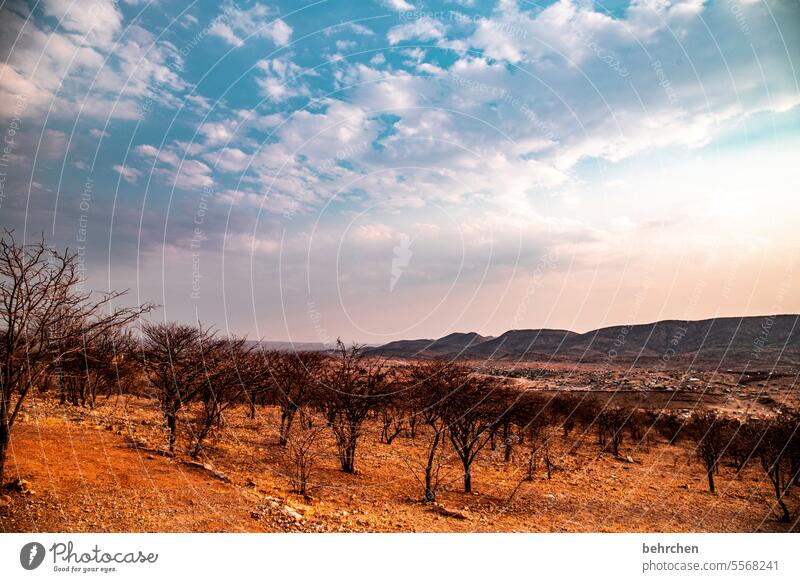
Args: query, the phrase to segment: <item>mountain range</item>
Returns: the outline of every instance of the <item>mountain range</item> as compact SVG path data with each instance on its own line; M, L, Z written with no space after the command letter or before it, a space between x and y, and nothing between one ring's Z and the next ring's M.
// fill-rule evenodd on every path
M800 315L769 315L744 317L725 317L693 321L667 320L652 323L607 327L583 333L556 329L532 329L510 330L496 337L488 337L475 333L453 333L438 339L423 339L395 341L370 349L372 354L398 358L432 358L439 357L521 362L568 362L670 367L690 365L700 367L734 367L748 366L754 369L800 368Z

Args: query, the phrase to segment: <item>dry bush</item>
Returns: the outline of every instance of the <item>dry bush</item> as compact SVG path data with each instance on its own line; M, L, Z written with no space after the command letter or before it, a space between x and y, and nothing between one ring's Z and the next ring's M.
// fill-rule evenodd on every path
M766 473L773 487L776 503L781 510L780 521L788 524L791 520L791 513L786 504L785 498L789 494L791 486L797 486L800 475L800 414L794 411L784 410L773 419L769 423L762 431L754 431L761 432L755 447L763 469Z
M31 245L17 244L11 231L6 230L0 242L0 484L3 480L5 461L13 425L31 388L42 384L47 377L57 375L63 362L82 352L102 335L125 326L153 308L150 304L132 308L110 308L125 292L98 294L83 291L79 255L52 249L43 242Z
M442 480L442 471L445 464L443 450L447 436L448 422L447 408L450 404L450 396L462 389L469 382L472 375L471 369L460 363L444 360L433 360L422 362L414 362L406 368L407 394L406 399L409 417L422 421L426 429L420 437L426 439L424 449L426 453L422 461L416 462L410 459L404 459L411 473L424 487L424 501L434 503Z
M342 471L355 474L355 464L358 441L362 433L365 421L383 406L384 399L389 396L394 383L395 371L382 360L368 356L363 346L355 345L348 347L338 340L336 355L331 357L324 369L324 385L316 397L316 403L326 417L327 423L334 435Z
M286 449L284 455L284 463L286 474L294 491L303 495L309 494L311 490L311 476L323 451L318 442L324 426L310 428L302 422L287 440Z
M284 447L287 443L295 417L299 412L302 416L304 410L313 403L314 398L319 392L319 383L322 378L327 359L325 355L319 352L280 352L274 351L267 354L268 369L265 381L271 384L272 394L274 401L281 409L281 422L279 434L279 444Z
M695 453L702 462L706 472L710 492L715 494L714 474L719 472L719 463L722 457L726 452L735 432L735 427L733 421L727 419L716 411L702 411L694 414L688 424L687 431L692 439L696 444Z

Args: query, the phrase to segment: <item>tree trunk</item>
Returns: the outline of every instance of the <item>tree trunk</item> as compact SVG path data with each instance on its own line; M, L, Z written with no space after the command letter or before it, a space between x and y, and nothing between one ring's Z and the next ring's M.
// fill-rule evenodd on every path
M343 464L343 471L351 474L355 473L355 469L354 465L356 450L356 444L355 439L352 439L346 449L345 454L345 461Z
M782 523L788 523L791 519L790 513L783 500L783 489L781 485L780 465L780 461L776 461L774 469L769 476L773 483L775 492L776 500L782 510L782 514L779 520Z
M10 431L3 420L0 420L0 486L4 485L4 469L10 437Z
M176 437L176 417L175 413L169 413L167 416L167 425L169 433L169 452L174 454L174 448Z
M545 459L547 471L547 477L549 481L551 478L552 469L552 465L549 453L549 449L546 449L545 454Z
M715 464L713 464L708 468L707 473L709 489L712 494L715 493L715 487L713 473L714 475L714 468Z
M510 428L509 423L505 423L503 428L504 452L504 460L507 464L511 459L512 449L512 444L510 440Z
M294 409L290 409L283 412L281 418L281 428L279 440L279 444L282 446L286 446L288 442L289 433L292 425L294 416L296 411Z
M536 455L537 453L535 448L531 447L528 463L528 467L527 480L532 481L535 473L536 467Z
M471 466L464 462L464 493L472 493L471 472Z
M381 441L383 443L390 444L389 435L389 431L391 424L392 420L389 416L384 416L382 420L382 424Z
M425 502L431 502L435 501L436 495L433 484L433 467L436 453L441 435L441 432L436 431L432 445L429 454L425 472Z

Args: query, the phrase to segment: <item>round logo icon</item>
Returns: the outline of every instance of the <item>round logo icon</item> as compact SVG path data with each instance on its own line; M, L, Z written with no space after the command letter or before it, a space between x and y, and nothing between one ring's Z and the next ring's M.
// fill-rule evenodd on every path
M27 570L33 570L40 566L45 557L45 549L43 545L37 542L30 542L23 546L20 552L20 562L23 568Z

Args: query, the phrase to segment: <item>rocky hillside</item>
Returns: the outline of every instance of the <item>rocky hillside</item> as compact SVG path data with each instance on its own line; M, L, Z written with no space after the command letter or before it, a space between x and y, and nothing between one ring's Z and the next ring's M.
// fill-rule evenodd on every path
M562 361L668 367L694 365L701 367L737 367L748 366L752 369L800 368L800 315L775 315L771 316L720 318L692 321L668 320L647 324L608 327L580 334L566 330L539 329L511 330L495 338L486 338L476 333L451 334L438 340L412 340L393 342L374 349L374 353L395 357L455 357L515 361Z

